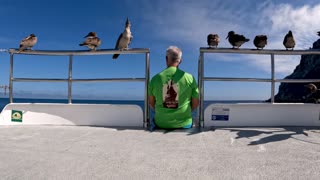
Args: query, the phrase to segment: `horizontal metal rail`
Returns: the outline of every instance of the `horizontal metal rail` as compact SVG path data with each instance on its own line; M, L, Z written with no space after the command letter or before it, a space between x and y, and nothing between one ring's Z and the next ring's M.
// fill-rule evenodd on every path
M78 55L98 55L117 54L138 54L149 53L150 51L150 49L146 48L134 48L130 49L120 50L112 49L108 49L88 50L29 50L19 51L19 49L9 49L9 53L14 54L33 55L55 55L59 56Z
M264 79L260 78L262 79L256 78L231 78L215 77L203 77L202 80L207 81L240 81L244 82L242 81L249 82L271 82L271 79Z
M12 78L12 81L17 82L68 82L68 79L52 79L36 78Z
M98 79L70 79L71 82L134 82L144 82L146 78L102 78ZM13 78L12 81L19 82L67 82L70 80L68 79L58 79L40 78Z
M272 79L258 78L233 78L215 77L203 77L202 79L205 81L232 81L249 82L272 82ZM307 83L316 82L320 82L320 79L275 79L274 82L294 83Z
M272 54L279 55L301 55L316 54L320 54L320 49L299 50L280 50L264 49L260 50L256 49L246 49L240 48L242 49L223 48L211 48L201 47L200 50L200 52L207 53L224 53L243 54L264 54L268 55Z
M273 81L277 82L290 83L308 83L315 82L313 83L317 82L320 82L320 79L276 79Z
M200 100L199 111L201 112L198 114L199 120L199 125L204 127L204 81L228 81L251 82L267 82L271 83L271 103L274 103L275 99L275 82L288 83L311 83L320 82L320 79L275 79L275 55L320 55L320 49L296 50L282 50L264 49L260 50L254 49L242 49L244 48L239 49L227 48L213 48L201 47L200 50L198 73L199 78L199 82ZM266 55L270 55L271 59L271 78L242 78L220 77L204 77L204 53L222 53L229 54L227 53L234 54L247 54Z
M72 79L72 82L134 82L132 81L137 82L137 81L139 82L143 82L147 79L145 78L104 78L102 79Z
M86 50L27 50L21 51L18 49L9 49L8 51L10 55L10 75L9 79L10 85L9 91L10 103L13 103L13 82L68 82L68 103L71 104L72 102L72 83L83 82L141 82L145 82L145 93L144 91L145 101L144 112L143 127L146 127L149 123L149 108L148 93L147 95L148 89L148 85L150 73L150 55L149 57L150 52L149 48L131 48L122 50L110 49ZM90 55L107 55L109 54L145 54L145 78L105 78L83 79L73 79L72 74L73 56ZM17 78L13 77L13 59L14 55L36 55L59 56L69 56L68 78L64 79L54 78Z

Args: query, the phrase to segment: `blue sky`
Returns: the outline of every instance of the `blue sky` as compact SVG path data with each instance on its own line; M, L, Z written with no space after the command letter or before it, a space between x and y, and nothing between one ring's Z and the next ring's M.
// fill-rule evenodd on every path
M260 1L246 0L236 1L232 0L174 1L167 0L157 1L143 0L93 1L69 1L65 0L45 1L36 0L22 1L1 0L0 5L1 25L0 32L0 49L17 48L21 39L32 33L36 34L39 42L34 46L34 50L82 50L86 48L78 46L88 32L95 31L102 40L101 49L114 48L117 38L124 28L126 17L129 17L132 24L131 30L134 37L130 48L150 48L151 67L150 71L151 77L165 68L165 51L168 46L175 45L181 48L183 52L183 62L179 67L192 74L197 79L197 66L200 47L206 47L206 36L210 33L218 33L221 39L220 47L232 47L225 39L230 29L251 39L241 48L253 48L253 38L259 34L265 34L269 37L266 49L283 49L282 40L288 30L292 30L297 42L296 49L308 49L318 38L316 32L320 30L320 2L313 0L272 0ZM144 77L144 55L122 55L114 62L110 55L102 56L75 56L73 63L73 78ZM211 54L205 56L205 76L247 77L270 78L270 56ZM47 78L67 78L68 72L68 57L16 55L14 65L14 77ZM73 83L73 95L75 99L143 99L144 91L144 83L137 82L131 83ZM227 99L232 100L246 99L261 100L268 99L270 95L271 84L267 83L211 82L205 82L205 99L223 100ZM67 98L67 83L25 83L15 82L14 87L14 97ZM300 60L300 56L276 56L276 78L283 78L292 72ZM0 53L0 85L8 85L9 75L9 53ZM0 97L4 97L2 92Z

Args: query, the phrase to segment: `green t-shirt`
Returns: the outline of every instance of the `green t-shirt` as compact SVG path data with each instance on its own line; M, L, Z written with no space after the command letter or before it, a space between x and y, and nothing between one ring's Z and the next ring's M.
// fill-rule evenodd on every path
M192 75L179 69L175 67L169 67L164 70L158 74L154 76L149 84L148 91L148 96L155 96L155 122L159 127L164 128L181 128L191 124L192 123L191 104L191 98L199 98L198 87L196 81Z

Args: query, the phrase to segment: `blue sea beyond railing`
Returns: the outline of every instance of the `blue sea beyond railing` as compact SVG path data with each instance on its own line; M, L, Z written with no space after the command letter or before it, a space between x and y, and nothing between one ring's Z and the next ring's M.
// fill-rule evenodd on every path
M137 105L144 109L144 101L142 100L79 100L76 99L72 100L73 105L74 104L130 104ZM67 104L69 100L65 99L37 99L19 98L15 98L13 103L63 103ZM213 100L205 100L204 103L204 108L213 103L225 103L229 104L240 103L261 103L264 101L260 100L228 100L224 101L220 100L219 101ZM0 112L9 102L9 98L0 98Z

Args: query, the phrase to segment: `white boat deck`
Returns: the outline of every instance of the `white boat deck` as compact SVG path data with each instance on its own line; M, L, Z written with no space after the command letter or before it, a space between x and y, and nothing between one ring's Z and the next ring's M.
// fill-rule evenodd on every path
M301 127L275 128L219 128L214 130L210 129L200 131L196 129L169 131L160 130L152 132L143 129L90 127L86 126L53 126L34 125L22 126L0 126L0 179L111 179L318 179L320 175L320 127L305 128Z
M198 75L199 91L202 95L200 99L199 115L201 131L197 129L168 131L158 131L150 132L141 128L146 125L149 115L147 90L150 73L150 49L138 49L124 51L116 51L112 49L92 51L50 51L44 50L19 52L14 49L10 49L10 79L9 97L11 103L6 106L0 115L0 179L77 179L176 179L311 179L320 179L320 110L318 104L274 104L275 88L275 83L303 83L318 82L320 79L275 79L275 55L289 55L320 54L319 50L296 50L292 51L278 50L263 50L219 48L200 48ZM145 77L77 79L72 78L73 55L101 55L114 53L137 54L145 54ZM72 104L72 84L80 82L145 82L145 98L144 111L138 105L112 105ZM271 78L222 77L205 77L204 68L205 53L259 54L271 56ZM230 81L271 83L271 104L212 104L204 110L204 81ZM26 78L13 76L14 55L20 54L37 55L54 55L69 56L68 78ZM68 104L32 103L13 103L14 82L55 82L68 83ZM96 126L118 126L122 128L105 128ZM282 128L270 128L272 126L282 126ZM210 130L211 126L219 129ZM261 128L252 128L257 126Z

